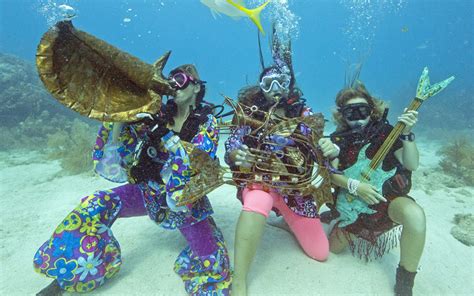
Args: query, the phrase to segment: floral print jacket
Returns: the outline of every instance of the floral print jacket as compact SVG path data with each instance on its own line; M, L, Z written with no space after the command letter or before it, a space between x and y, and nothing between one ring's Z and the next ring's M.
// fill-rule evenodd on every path
M158 156L164 163L160 172L157 172L159 181L151 181L139 184L143 192L145 205L151 218L166 228L174 228L196 223L204 219L212 213L212 208L206 196L192 204L177 207L176 203L191 175L192 169L189 157L178 135L171 131L162 138ZM134 156L138 152L137 145L146 137L147 127L142 124L124 124L117 143L112 143L112 131L114 123L104 123L100 129L94 149L93 158L96 172L103 177L111 181L121 183L128 181L128 172L133 162ZM208 114L208 120L200 126L198 133L192 138L191 142L195 147L208 153L212 159L216 157L217 148L219 136L216 118ZM164 213L165 216L158 217Z

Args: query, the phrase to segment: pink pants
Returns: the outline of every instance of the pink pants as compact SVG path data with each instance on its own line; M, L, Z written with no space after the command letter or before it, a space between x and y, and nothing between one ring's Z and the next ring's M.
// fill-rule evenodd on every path
M285 203L281 195L274 191L267 192L262 190L245 188L242 194L243 204L243 211L254 212L262 215L267 218L272 208L273 207L278 209L306 254L313 259L320 261L325 261L329 254L329 243L325 233L321 224L319 218L310 218L298 215L289 208Z

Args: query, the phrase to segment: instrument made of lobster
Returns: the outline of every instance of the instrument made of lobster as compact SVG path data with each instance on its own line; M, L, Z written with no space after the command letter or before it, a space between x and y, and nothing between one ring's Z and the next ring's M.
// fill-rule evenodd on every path
M94 36L75 28L71 21L61 21L49 29L42 37L37 49L36 62L39 75L46 88L60 103L84 116L101 121L132 122L139 120L138 114L143 113L158 114L161 107L162 96L174 94L174 89L163 76L162 72L171 52L164 53L152 66ZM193 172L191 179L184 189L179 205L192 202L223 184L239 185L257 182L268 188L277 188L283 191L292 192L297 191L304 195L311 194L319 201L318 206L331 201L329 176L323 165L324 159L321 153L316 147L324 126L324 120L320 114L303 118L287 118L276 116L272 111L264 112L253 106L249 107L233 101L226 96L226 102L235 110L234 123L221 122L220 126L224 130L234 127L248 125L254 130L251 136L260 144L250 152L255 156L256 162L250 170L232 169L220 166L218 160L213 160L205 153L195 148L192 144L183 143L190 157ZM266 145L279 145L268 140L271 134L289 138L296 143L294 147L282 147L278 153L267 152L262 148ZM294 132L299 124L304 124L312 129L310 138ZM264 121L252 119L252 113L263 113Z
M355 164L343 171L345 176L373 185L380 192L382 192L382 187L385 182L395 174L396 168L389 171L384 171L381 167L382 162L400 135L405 126L403 122L398 122L394 127L372 159L368 159L365 152L370 144L365 145L359 152L357 160ZM424 101L442 91L455 78L452 76L434 85L430 85L428 73L428 69L425 67L420 77L415 97L407 108L407 111L412 110L418 110ZM337 197L338 203L344 201L353 202L356 197L352 195L345 188L340 189ZM365 203L365 202L358 198L358 202Z
M170 55L170 51L166 53L152 65L148 64L94 36L75 28L71 21L61 21L49 29L42 37L37 49L36 62L38 73L45 87L60 103L84 116L102 121L130 122L138 120L136 114L145 112L155 114L161 109L162 96L174 94L174 90L166 79L162 76L162 71Z
M221 167L217 161L213 161L204 153L187 145L191 156L191 167L196 169L190 182L185 186L182 199L178 204L184 204L192 202L223 184L238 186L244 186L256 184L268 189L278 189L281 193L291 194L312 195L317 202L318 206L328 203L332 203L331 187L329 177L329 173L324 165L325 159L317 146L318 141L322 136L324 125L324 119L321 113L304 117L288 118L275 115L272 108L267 112L260 110L255 106L247 106L234 101L230 97L225 97L225 103L232 107L235 113L232 121L218 123L222 134L228 133L231 129L243 126L251 126L252 132L248 136L257 143L256 147L249 149L255 160L251 168L231 167ZM309 136L298 133L297 129L302 123L312 130ZM269 145L280 148L270 152L263 148ZM264 120L255 119L254 113L259 113ZM292 141L292 146L287 146L287 140ZM275 142L272 137L277 139Z

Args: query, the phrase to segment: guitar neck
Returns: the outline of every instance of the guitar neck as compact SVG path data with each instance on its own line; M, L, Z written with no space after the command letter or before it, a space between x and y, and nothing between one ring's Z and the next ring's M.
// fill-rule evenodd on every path
M397 123L392 130L376 153L365 172L361 176L366 180L370 180L370 176L371 172L375 170L379 167L386 156L398 138L405 127L405 124L401 122L397 122ZM407 111L418 110L424 101L421 99L415 97L407 108Z

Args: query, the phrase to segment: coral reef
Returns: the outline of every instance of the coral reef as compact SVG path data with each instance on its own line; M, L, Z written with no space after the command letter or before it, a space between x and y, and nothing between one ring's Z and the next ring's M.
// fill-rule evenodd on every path
M72 115L73 112L69 110L54 99L44 88L39 78L34 65L28 62L11 55L0 54L0 113L1 125L7 127L14 126L30 117L36 116L46 109L52 114Z
M465 185L474 186L474 147L467 138L458 138L453 141L449 144L443 147L440 151L442 158L439 164L445 173L450 175L456 177L465 183Z
M39 152L47 159L59 159L64 173L75 174L90 170L92 166L91 156L93 143L96 132L97 123L81 116L63 106L52 97L44 88L38 77L34 65L17 57L0 53L0 138L0 151L6 151L14 149Z
M474 216L471 214L456 214L453 220L454 225L450 231L454 238L455 238L462 243L468 246L474 246Z
M77 174L91 170L93 165L92 158L92 148L96 130L89 125L77 119L75 119L69 128L57 130L55 133L48 135L47 144L48 148L47 153L49 159L58 159L64 172L68 174Z
M71 124L71 120L62 115L57 115L51 116L49 111L44 110L38 115L32 115L23 120L18 122L14 125L7 127L2 125L0 129L0 135L3 139L0 143L0 150L20 149L37 150L44 148L46 145L47 139L46 135L53 133Z

